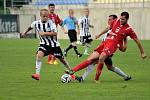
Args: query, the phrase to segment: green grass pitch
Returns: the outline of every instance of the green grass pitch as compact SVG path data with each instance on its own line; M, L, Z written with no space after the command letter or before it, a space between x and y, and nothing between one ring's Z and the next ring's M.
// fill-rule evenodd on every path
M139 57L140 55L139 51L137 47L133 41L128 41L128 48L126 54L119 51L113 56L114 65L120 68L128 74L132 76L133 80L126 82L120 77L114 73L109 71L104 66L103 72L100 78L101 81L99 85L93 82L95 74L95 69L87 78L84 83L72 82L68 84L64 84L60 82L60 78L64 73L64 67L62 64L54 65L50 65L46 64L47 58L46 56L43 60L41 74L41 80L39 81L33 80L30 75L35 72L35 56L38 44L38 39L1 39L0 42L0 100L150 100L150 61L148 56L147 60L143 60ZM68 54L67 59L71 66L75 66L83 60L87 58L87 56L85 56L78 58L72 49ZM145 48L145 52L150 56L150 41L146 40L141 42ZM69 40L60 40L61 45L63 49L69 45ZM91 49L90 50L91 52L99 43L99 41L94 41ZM83 53L84 47L78 45L78 49ZM80 76L84 71L84 70L78 73Z

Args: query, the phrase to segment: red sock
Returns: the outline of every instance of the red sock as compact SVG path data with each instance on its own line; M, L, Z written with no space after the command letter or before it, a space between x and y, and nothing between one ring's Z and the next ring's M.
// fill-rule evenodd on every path
M51 55L52 54L48 55L48 62L52 61L51 60Z
M76 80L76 76L74 74L72 75L71 76L72 80Z
M52 56L54 61L56 60L56 57L54 56Z
M98 64L96 71L95 80L97 80L98 81L100 76L102 72L103 66L105 64L99 63Z
M84 61L78 65L73 68L72 70L75 71L75 72L85 68L92 63L92 61L86 60Z

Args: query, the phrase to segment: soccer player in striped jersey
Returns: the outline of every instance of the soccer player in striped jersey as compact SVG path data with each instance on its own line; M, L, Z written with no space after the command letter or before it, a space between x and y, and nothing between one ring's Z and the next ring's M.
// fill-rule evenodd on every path
M62 21L56 13L54 13L55 9L55 4L50 4L48 5L49 13L49 18L56 24L56 28L58 25L61 25ZM54 56L50 54L49 56L48 54L48 59L47 63L50 64L58 64L57 59L56 61L56 57L54 57Z
M75 16L74 18L74 13L73 9L69 9L69 16L68 17L64 19L62 26L62 29L66 35L67 33L71 43L64 51L64 55L67 56L68 51L73 48L74 48L74 50L77 56L80 57L83 55L78 52L76 43L77 41L77 35L76 26L78 28L78 32L79 30L78 22L76 18ZM66 24L68 31L66 31L64 27Z
M32 78L38 80L40 79L40 72L42 63L42 59L43 57L48 55L51 54L53 55L61 61L69 71L70 69L70 67L68 63L64 58L61 50L59 42L57 40L57 31L56 26L54 22L48 18L48 10L46 9L41 9L40 11L40 15L41 19L33 22L29 28L23 33L22 32L21 36L25 36L27 33L28 32L34 28L35 28L39 35L40 45L38 48L36 59L36 73L34 74L32 74Z
M114 72L120 76L123 77L124 80L127 81L131 79L131 76L126 75L121 69L113 65L112 58L113 55L112 55L108 57L107 57L104 62L105 62L105 64L107 67L107 69L113 72ZM77 78L77 79L79 82L83 82L87 76L91 73L96 64L97 64L98 60L88 66L85 71L83 75L82 76ZM124 44L119 44L121 45L119 49L121 50L119 51L125 52L127 47L127 40L125 39L123 43ZM109 15L108 20L108 25L115 19L118 17L115 15ZM104 37L102 42L104 42L106 38L109 34L110 31L109 31L105 33L104 36ZM102 68L104 67L102 67L100 72L102 72Z
M84 10L84 16L80 18L79 17L78 23L80 27L80 41L82 45L86 47L84 53L82 54L86 55L90 55L88 53L88 48L92 47L91 46L91 43L93 40L89 31L89 28L94 28L94 26L90 24L89 15L89 10L90 9L86 8Z

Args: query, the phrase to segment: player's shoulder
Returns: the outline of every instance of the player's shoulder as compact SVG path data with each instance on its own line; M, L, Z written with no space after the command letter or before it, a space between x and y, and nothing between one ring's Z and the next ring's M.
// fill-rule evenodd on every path
M31 23L35 24L40 22L40 18L39 20L36 20Z
M54 23L55 22L51 19L47 19L49 20L46 22L50 23Z
M133 28L128 24L126 24L126 30L133 30Z

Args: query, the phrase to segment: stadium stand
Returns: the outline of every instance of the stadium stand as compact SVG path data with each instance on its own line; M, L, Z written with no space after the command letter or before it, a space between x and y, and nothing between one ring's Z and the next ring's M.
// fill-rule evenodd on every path
M37 0L33 2L33 5L42 6L43 5L44 6L50 4L48 3L52 3L56 5L87 5L89 1L90 0Z

